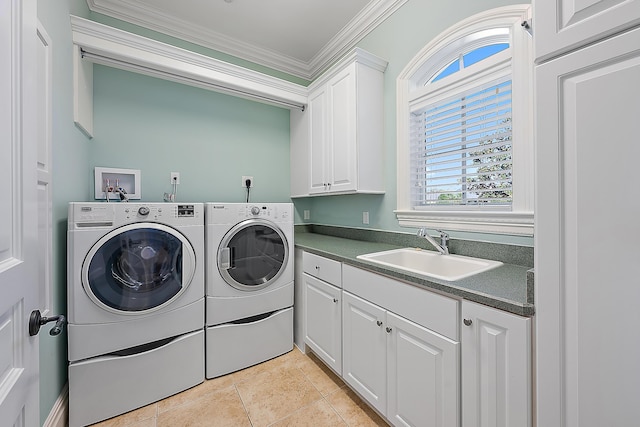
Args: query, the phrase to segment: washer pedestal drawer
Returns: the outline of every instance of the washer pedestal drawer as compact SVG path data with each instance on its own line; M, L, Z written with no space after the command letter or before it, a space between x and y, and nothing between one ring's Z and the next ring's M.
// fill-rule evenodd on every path
M206 328L206 378L213 378L257 364L283 354L293 349L293 307L274 312L267 317L253 322L243 323L230 323Z
M148 351L127 355L106 355L71 363L69 367L69 427L83 426L107 419L165 398L194 386L204 381L204 329L174 338L166 344Z

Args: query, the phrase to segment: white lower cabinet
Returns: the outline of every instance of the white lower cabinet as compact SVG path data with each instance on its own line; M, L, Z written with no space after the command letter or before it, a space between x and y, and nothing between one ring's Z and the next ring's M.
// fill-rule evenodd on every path
M459 356L459 343L443 336L347 292L343 292L343 379L394 425L403 426L459 426L458 370Z
M441 427L532 427L532 355L531 318L526 318L465 300L458 300L378 274L305 252L303 282L305 344L367 402L395 426Z
M347 292L343 292L343 378L350 385L376 409L382 414L386 414L387 392L387 379L386 374L387 360L386 343L387 337L384 330L386 321L386 311L380 307L370 303Z
M303 276L305 297L305 344L322 360L338 374L342 373L342 336L341 289L305 273Z
M532 423L531 342L531 319L522 317L468 301L462 301L462 315L463 321L461 338L462 344L462 427L530 427Z

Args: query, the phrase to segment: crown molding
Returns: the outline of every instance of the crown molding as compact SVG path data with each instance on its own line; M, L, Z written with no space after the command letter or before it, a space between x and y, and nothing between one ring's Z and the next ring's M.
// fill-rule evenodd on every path
M309 62L302 61L275 51L236 40L218 32L166 15L156 9L150 8L133 0L87 0L87 4L92 11L177 38L282 72L307 80L313 80L343 55L350 50L364 37L409 0L375 0L370 3L317 53Z
M370 3L346 26L323 47L312 59L308 65L310 73L310 80L314 80L319 75L345 54L353 49L356 44L405 4L408 0L377 0Z

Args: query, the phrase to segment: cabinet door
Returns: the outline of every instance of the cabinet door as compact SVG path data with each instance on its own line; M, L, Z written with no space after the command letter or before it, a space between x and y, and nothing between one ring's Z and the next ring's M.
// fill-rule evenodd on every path
M640 23L640 0L592 0L588 1L572 0L534 0L533 11L534 41L535 57L540 61L588 44L602 38L631 27Z
M464 321L462 328L462 427L529 427L532 423L531 400L531 340L530 319L515 315L467 301L462 301L462 314ZM538 424L542 426L554 424Z
M375 408L382 414L386 414L387 395L386 370L386 351L385 310L351 294L344 292L343 311L343 378L349 384Z
M306 327L305 342L312 350L320 358L338 374L342 373L342 346L341 325L342 321L341 312L341 290L304 273L305 309L305 319Z
M536 68L537 106L535 276L536 285L537 419L539 426L593 427L638 425L638 414L640 342L638 335L640 290L638 275L640 201L637 188L640 147L638 143L638 114L640 107L640 27L546 63Z
M387 335L387 364L388 392L387 417L392 424L398 426L455 427L459 426L459 343L451 340L394 314L387 311L386 331Z
M325 87L322 87L310 94L308 104L309 124L308 122L309 140L308 164L309 170L309 192L310 194L327 192L328 178L325 171L325 165L328 160L327 121L327 92Z
M352 64L344 70L331 79L328 85L329 97L328 121L329 125L329 159L328 163L329 187L329 192L355 191L357 187L356 176L356 103L356 64Z

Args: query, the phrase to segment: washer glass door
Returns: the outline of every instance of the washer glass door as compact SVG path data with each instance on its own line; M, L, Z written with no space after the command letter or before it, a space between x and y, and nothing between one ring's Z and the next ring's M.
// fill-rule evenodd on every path
M236 289L251 291L262 289L273 283L285 270L289 254L287 239L278 227L271 222L259 219L249 219L238 224L227 233L221 242L218 253L218 268L225 281Z
M194 274L195 254L190 244L180 233L170 227L152 223L139 223L126 226L112 231L97 242L88 254L83 267L83 286L94 302L110 311L137 313L158 309L178 297L188 286Z

